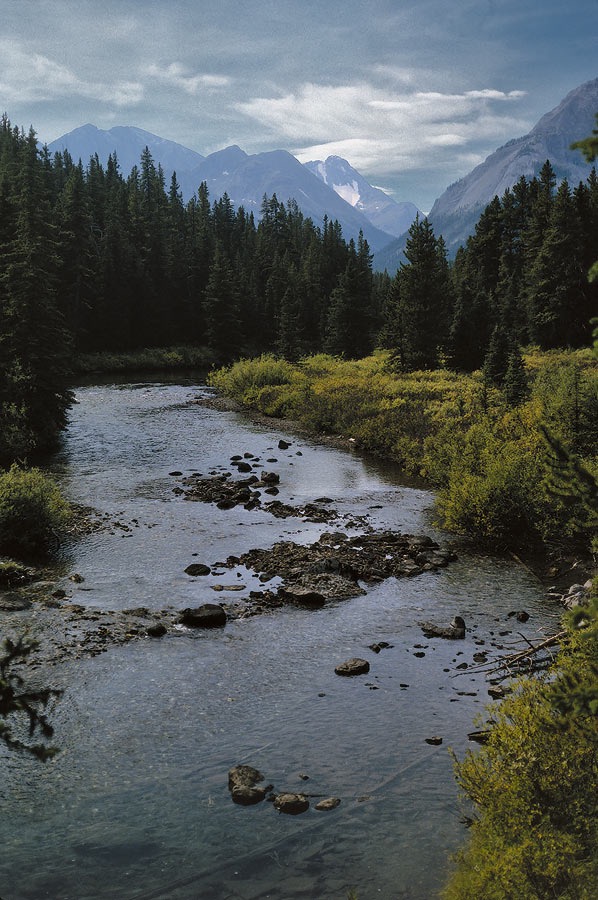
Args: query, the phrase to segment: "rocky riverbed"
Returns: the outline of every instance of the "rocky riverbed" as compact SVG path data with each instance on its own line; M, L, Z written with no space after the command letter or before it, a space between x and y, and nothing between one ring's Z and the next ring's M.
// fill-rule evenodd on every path
M178 481L172 493L189 501L215 504L220 510L260 509L275 517L336 526L310 545L281 540L270 547L253 549L221 561L190 562L185 571L189 578L209 581L216 602L188 609L135 607L118 611L104 610L76 602L75 592L85 591L85 575L73 572L68 578L74 589L56 588L50 568L40 570L10 561L0 562L0 613L8 625L12 614L28 611L33 614L28 627L34 627L39 645L30 665L98 655L114 645L184 633L193 628L224 627L227 621L270 613L289 604L315 609L367 593L367 587L390 578L415 578L445 567L457 558L452 548L442 548L428 535L374 530L366 516L340 515L329 497L322 496L297 506L271 498L280 492L281 475L273 469L262 469L262 460L249 452L233 455L228 462L206 474L197 473L187 476L175 469L169 474ZM141 526L138 520L123 521L81 506L75 507L70 533L79 537L101 531L126 534ZM557 586L549 587L547 596L560 601L566 609L583 602L589 593L590 581L559 590ZM243 574L257 576L263 589L250 588ZM235 580L228 583L221 578L230 570L235 570ZM278 450L287 450L291 444L281 439ZM272 456L266 462L271 466L279 461ZM525 612L513 611L520 621Z

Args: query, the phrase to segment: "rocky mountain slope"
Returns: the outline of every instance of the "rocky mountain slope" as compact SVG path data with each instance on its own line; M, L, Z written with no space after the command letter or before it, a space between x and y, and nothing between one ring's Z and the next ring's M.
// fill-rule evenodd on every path
M595 115L598 110L598 78L581 85L570 92L558 106L543 116L528 134L510 141L498 149L466 176L453 184L436 200L428 216L437 235L443 234L451 256L473 231L481 212L496 195L500 196L523 175L527 178L537 175L547 159L551 162L559 182L566 178L572 186L587 178L592 166L586 163L581 153L570 149L570 144L589 135L595 125ZM398 239L376 256L376 267L394 272L402 256L405 240Z
M336 156L330 156L324 161L318 160L305 163L306 168L329 186L344 200L367 217L370 222L388 234L398 237L407 231L419 211L413 203L406 201L396 202L383 191L373 186L343 158Z

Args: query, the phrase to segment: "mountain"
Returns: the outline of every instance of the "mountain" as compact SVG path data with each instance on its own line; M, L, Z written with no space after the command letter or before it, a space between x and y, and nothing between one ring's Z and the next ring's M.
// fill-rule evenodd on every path
M330 156L324 161L318 160L305 163L306 168L334 190L344 201L364 214L372 224L388 234L398 237L407 231L419 211L413 203L406 201L396 202L381 190L373 186L343 158L336 156Z
M522 175L529 179L537 175L545 161L549 158L559 182L566 178L572 186L587 178L592 168L584 159L581 153L570 149L570 144L589 135L595 126L595 114L598 110L598 78L581 85L570 92L558 106L543 116L528 134L510 141L495 151L465 177L451 185L435 202L428 216L436 235L443 235L451 257L473 231L481 213L495 196L501 197L507 188L512 187ZM398 239L376 255L375 267L394 272L402 257L405 241Z
M166 172L191 170L201 163L205 157L179 144L162 138L136 127L128 126L116 126L108 130L102 130L91 124L86 124L48 144L48 148L51 153L67 150L76 163L80 158L85 166L92 155L97 154L101 163L105 166L110 154L116 152L121 171L126 177L134 166L139 165L141 154L147 145L155 162L160 163Z
M312 218L316 225L321 225L325 216L340 223L345 239L357 239L361 230L372 250L376 251L387 245L395 235L372 223L363 211L347 202L333 189L286 151L279 150L249 155L235 144L205 157L180 145L134 127L124 126L103 131L92 125L85 125L47 145L50 152L67 150L76 161L80 158L85 164L94 153L104 165L110 153L116 151L122 173L127 175L134 165L138 165L142 151L148 147L156 164L162 164L167 186L174 170L184 198L188 200L203 181L207 183L211 200L217 200L226 192L236 208L242 205L259 219L263 197L275 194L280 202L294 199L305 216ZM375 191L361 176L355 173L364 194Z
M331 188L314 175L291 154L282 149L250 155L245 154L236 147L235 158L231 156L230 147L209 157L190 174L196 189L200 182L206 180L211 197L216 198L226 192L236 206L242 206L259 218L263 197L275 194L280 201L294 199L304 215L320 226L325 215L340 222L345 238L357 238L361 229L372 250L381 249L392 239L392 235L378 228L359 210L350 205ZM182 189L184 181L181 176L180 181Z

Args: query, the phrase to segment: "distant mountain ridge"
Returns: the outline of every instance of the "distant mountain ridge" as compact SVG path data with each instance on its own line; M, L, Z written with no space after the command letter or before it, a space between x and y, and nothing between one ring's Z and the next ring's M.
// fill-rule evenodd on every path
M52 153L67 150L75 160L81 159L84 165L95 153L104 165L110 154L116 152L121 171L126 175L139 163L141 154L147 145L156 164L162 164L167 186L174 170L184 198L188 200L205 180L212 200L219 199L225 192L236 207L242 206L259 218L263 197L275 194L280 201L294 199L305 216L312 218L320 226L325 216L339 221L346 239L357 238L361 230L373 251L383 248L398 234L407 229L418 211L411 203L398 204L379 190L373 187L344 160L334 156L335 165L359 185L360 196L366 199L361 204L348 202L344 196L287 151L279 150L249 155L235 144L205 157L178 144L131 126L121 126L105 131L89 124L76 129L49 144L48 148Z
M302 164L291 154L281 150L249 155L235 145L205 157L176 143L131 126L118 126L104 132L92 125L85 125L48 144L50 152L68 149L72 157L85 163L95 152L104 164L110 153L116 152L122 172L126 175L139 162L142 151L147 145L156 163L162 164L167 180L175 170L184 198L190 198L203 180L207 182L212 201L226 192L235 206L242 205L259 217L263 196L276 194L280 201L294 199L304 214L320 225L325 215L340 222L345 237L356 239L361 229L374 253L374 268L394 272L403 258L407 230L418 211L415 205L406 201L398 203L370 184L346 160L335 156ZM558 106L543 116L528 134L510 141L495 151L463 178L451 185L435 202L428 216L437 235L443 235L451 257L473 231L481 213L494 196L500 196L523 175L528 178L538 174L546 159L550 160L559 181L565 178L573 185L587 178L592 168L579 152L570 150L570 144L589 135L595 124L594 117L598 107L598 82L597 78L572 90Z
M451 185L435 202L428 216L436 235L443 234L450 256L472 234L481 213L496 195L501 196L523 176L530 178L536 176L547 159L551 162L559 183L566 178L572 186L587 178L592 168L580 152L569 149L572 143L589 135L595 126L595 114L598 110L598 78L580 85L569 93L558 106L543 116L528 134L510 141L495 151L463 178ZM405 241L400 239L391 244L375 257L376 268L394 271L401 259Z
M160 162L170 170L185 171L196 167L205 159L202 155L179 144L165 139L133 126L116 126L108 130L102 130L91 124L85 124L62 136L49 144L48 148L52 153L67 150L76 162L81 159L84 165L97 153L100 162L105 165L110 154L116 154L122 172L127 176L134 166L139 165L141 153L147 146L156 162Z

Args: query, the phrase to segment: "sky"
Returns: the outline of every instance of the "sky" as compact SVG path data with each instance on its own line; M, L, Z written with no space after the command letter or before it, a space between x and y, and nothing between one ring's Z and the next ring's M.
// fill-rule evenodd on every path
M573 88L598 76L598 0L542 0L292 0L11 0L0 0L0 104L14 126L34 128L41 142L49 142L88 122L106 130L116 125L133 125L207 155L235 143L248 153L286 148L302 162L337 154L397 201L410 200L426 213L447 186L466 174L504 142L526 133Z

